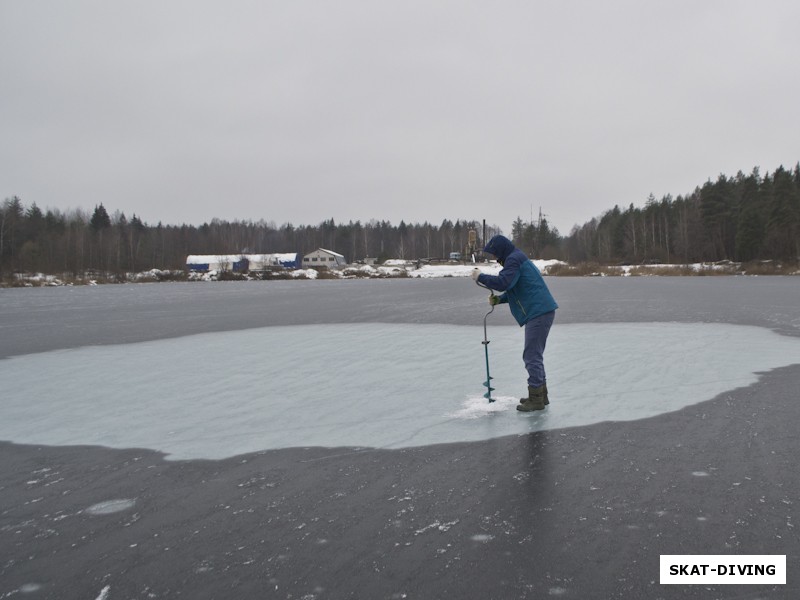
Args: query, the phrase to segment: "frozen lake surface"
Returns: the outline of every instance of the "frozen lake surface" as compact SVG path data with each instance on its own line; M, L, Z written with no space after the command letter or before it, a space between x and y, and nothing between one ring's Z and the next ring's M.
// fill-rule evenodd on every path
M626 305L622 300L606 300L598 311L599 323L580 322L569 309L575 286L548 279L561 306L545 355L552 405L543 413L521 414L514 408L526 386L521 356L523 335L502 306L489 318L490 363L497 402L490 404L483 398L485 373L482 318L486 311L482 293L466 282L335 282L302 282L228 287L224 284L125 286L80 290L78 294L32 295L47 302L31 310L39 322L53 322L52 350L26 353L7 347L0 367L0 389L4 389L0 439L21 443L148 448L164 452L174 459L221 458L268 449L311 446L395 448L484 439L539 430L645 418L714 398L718 394L756 382L758 373L800 362L800 339L760 327L719 323L654 322L643 320L643 305L630 309L632 322L620 322L610 309ZM222 304L197 326L192 306L211 297ZM175 336L158 340L156 311L169 316ZM719 294L720 288L741 282L740 300L754 280L730 278L705 288ZM612 290L628 287L635 299L650 282L631 285L619 279ZM256 325L273 325L248 328L230 324L231 313ZM384 322L358 322L379 307ZM74 314L84 326L77 332L66 326ZM115 335L124 339L137 330L130 343L108 343ZM84 299L84 303L58 304L57 297ZM186 292L194 295L183 313L181 300ZM664 303L665 286L650 300ZM257 301L246 310L235 311L237 304ZM220 321L229 323L229 330L213 331ZM669 279L659 284L685 285L684 281ZM785 305L778 295L774 311ZM194 327L204 333L185 334ZM671 309L687 301L682 296ZM141 317L151 310L154 319Z
M89 598L191 597L376 598L652 598L673 596L658 581L658 555L715 553L799 556L797 438L800 379L800 278L697 278L547 279L561 307L546 354L553 402L544 414L520 415L513 407L526 382L520 357L523 334L502 306L489 319L490 357L498 403L484 401L483 322L487 295L468 279L164 284L0 291L0 441L2 452L0 535L0 597ZM676 588L681 598L744 598L743 586ZM798 597L797 584L758 586L758 598Z

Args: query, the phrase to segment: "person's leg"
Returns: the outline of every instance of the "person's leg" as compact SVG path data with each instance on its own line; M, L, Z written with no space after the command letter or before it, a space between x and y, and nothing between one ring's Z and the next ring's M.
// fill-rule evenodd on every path
M533 319L525 325L525 347L523 353L523 357L528 375L528 397L522 399L521 404L516 407L518 411L529 412L543 410L549 402L546 396L546 378L543 360L543 356L548 335L554 319L554 311Z
M555 315L555 310L529 321L525 326L525 345L523 353L523 358L528 375L528 386L538 388L546 384L546 376L543 359L546 343Z

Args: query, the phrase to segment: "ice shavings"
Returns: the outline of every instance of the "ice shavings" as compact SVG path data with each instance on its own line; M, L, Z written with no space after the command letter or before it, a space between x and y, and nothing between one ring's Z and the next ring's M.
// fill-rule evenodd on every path
M514 409L519 402L519 398L506 396L500 397L499 396L493 397L495 401L490 403L487 399L482 396L468 398L462 403L462 407L450 414L455 418L464 419L477 419L495 413L503 413Z

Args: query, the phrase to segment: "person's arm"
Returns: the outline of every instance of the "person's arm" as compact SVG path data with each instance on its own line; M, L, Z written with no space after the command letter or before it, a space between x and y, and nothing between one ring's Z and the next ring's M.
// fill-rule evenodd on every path
M480 274L477 281L489 288L497 291L504 292L514 286L518 281L520 274L520 264L518 258L514 256L510 256L504 266L500 273L496 276L485 274ZM501 299L501 302L505 301Z

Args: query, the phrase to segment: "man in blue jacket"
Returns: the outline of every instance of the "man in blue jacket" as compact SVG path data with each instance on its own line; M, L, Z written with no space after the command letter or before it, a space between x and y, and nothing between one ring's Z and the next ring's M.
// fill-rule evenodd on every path
M549 403L543 357L547 339L558 306L550 292L541 274L533 262L506 237L499 235L492 238L484 248L484 252L494 256L503 268L497 276L482 274L478 268L473 270L472 277L479 283L491 289L503 292L500 296L490 295L490 304L507 303L513 316L520 325L525 327L525 342L523 358L528 375L528 398L522 398L517 410L527 412L541 410Z

